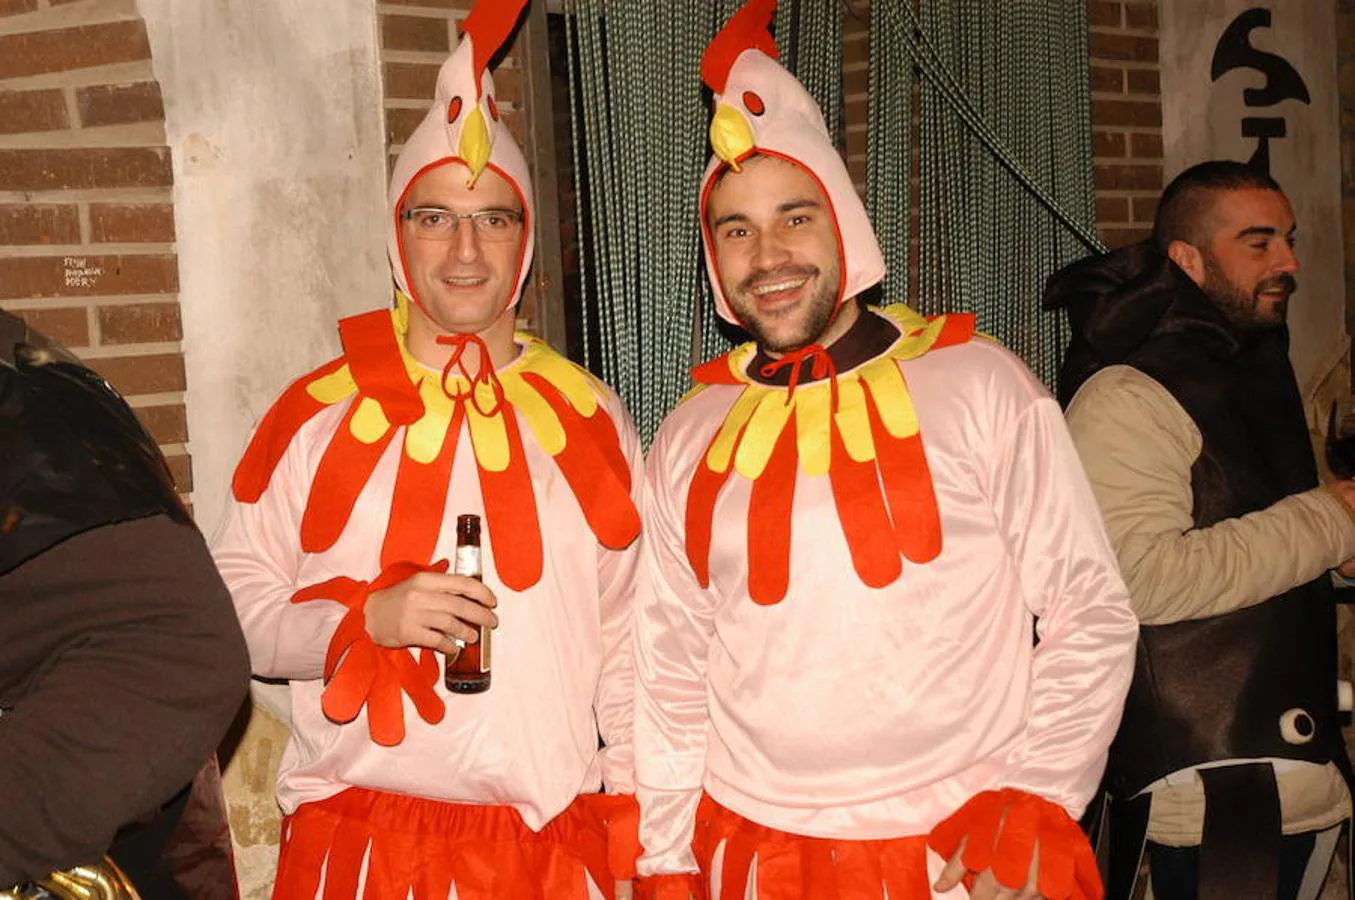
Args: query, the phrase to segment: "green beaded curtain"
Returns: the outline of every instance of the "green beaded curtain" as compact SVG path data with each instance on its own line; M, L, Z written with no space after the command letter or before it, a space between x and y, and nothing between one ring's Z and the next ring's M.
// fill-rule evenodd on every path
M579 208L580 260L585 325L582 331L589 360L625 400L646 440L690 385L690 365L728 349L729 340L716 322L701 256L698 211L699 180L708 158L708 98L700 81L699 62L707 43L740 4L740 0L567 0L564 4ZM794 36L783 43L783 61L806 82L826 111L841 109L841 8L838 0L781 0L777 32Z
M907 301L926 313L968 309L978 314L980 327L1018 353L1048 383L1052 384L1066 338L1064 318L1039 311L1039 299L1045 279L1065 262L1103 248L1089 225L1094 221L1086 15L1084 0L943 0L924 0L916 10L908 0L877 0L871 8L868 204L890 271L882 290L884 302Z
M1014 348L1049 381L1061 347L1058 319L1038 313L1039 286L1056 266L1096 242L1083 224L1092 220L1084 0L925 0L919 13L909 0L877 0L867 14L863 0L780 0L775 29L783 60L818 100L833 133L842 141L842 16L870 15L871 41L868 201L891 271L882 295L887 302L911 298L923 311L975 310L983 327ZM699 62L707 42L740 4L740 0L564 0L578 206L584 343L590 364L622 395L646 440L690 385L689 367L729 348L729 330L716 320L701 260L697 191L707 156L708 97L700 84ZM922 274L910 285L909 270Z

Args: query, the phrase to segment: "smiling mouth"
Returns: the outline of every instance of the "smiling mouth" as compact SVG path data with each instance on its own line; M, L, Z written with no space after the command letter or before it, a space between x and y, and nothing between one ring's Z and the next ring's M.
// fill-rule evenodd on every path
M452 287L464 288L465 287L477 287L487 283L488 278L480 277L454 277L441 279L443 283Z
M807 277L798 278L781 280L760 285L753 286L750 291L756 296L760 297L797 290L809 282Z

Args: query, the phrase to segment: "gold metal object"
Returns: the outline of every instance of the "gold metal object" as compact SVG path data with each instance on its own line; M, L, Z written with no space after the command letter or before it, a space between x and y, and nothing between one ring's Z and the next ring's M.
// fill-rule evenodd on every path
M56 871L34 882L0 891L0 900L142 900L139 894L126 876L111 858L105 856L98 864Z

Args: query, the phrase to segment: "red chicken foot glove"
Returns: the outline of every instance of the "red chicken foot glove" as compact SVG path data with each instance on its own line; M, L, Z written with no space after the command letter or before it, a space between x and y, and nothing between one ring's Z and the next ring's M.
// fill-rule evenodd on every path
M405 734L402 693L409 696L422 720L437 725L445 716L445 704L433 689L442 672L432 650L422 648L417 661L407 648L383 648L374 643L366 630L364 609L369 596L424 571L447 572L449 562L442 560L428 566L401 561L386 568L374 581L366 582L340 576L296 591L290 602L299 603L323 599L340 602L349 610L336 629L326 654L321 708L326 717L337 724L351 723L366 705L369 734L378 745L395 746L403 741Z
M1037 891L1045 900L1099 900L1104 895L1094 853L1085 834L1063 808L1040 797L1015 789L981 792L962 806L957 812L934 827L928 836L928 845L949 862L963 845L962 863L971 877L990 869L998 884L1016 892L1026 887L1038 851Z

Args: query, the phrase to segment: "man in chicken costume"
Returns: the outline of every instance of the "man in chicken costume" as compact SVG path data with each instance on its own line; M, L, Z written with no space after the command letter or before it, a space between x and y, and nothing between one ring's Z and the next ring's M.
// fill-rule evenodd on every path
M750 0L707 49L702 74L715 94L711 160L700 195L705 255L719 313L757 339L694 370L698 387L663 424L650 451L644 495L645 561L636 619L637 688L636 771L643 849L637 895L660 897L910 899L934 896L1094 898L1101 889L1090 847L1075 821L1097 787L1131 673L1136 626L1091 494L1055 402L1012 353L973 335L973 318L862 308L857 295L881 279L885 268L865 212L811 97L778 63L769 30L775 0Z
M275 898L353 897L482 900L613 897L617 879L629 879L636 853L634 797L632 783L632 609L637 564L639 449L634 427L613 392L537 340L514 332L514 313L532 255L533 203L526 162L499 117L488 60L509 36L525 0L481 0L464 21L460 45L439 72L434 105L397 158L389 192L389 257L396 288L395 305L340 321L343 356L291 384L261 421L234 476L232 502L214 550L246 633L256 675L291 680L294 733L280 766L278 797L285 815ZM480 625L495 626L490 690L474 695L451 694L443 687L443 656L474 640ZM456 517L482 514L487 529L483 582L446 572L456 545Z

